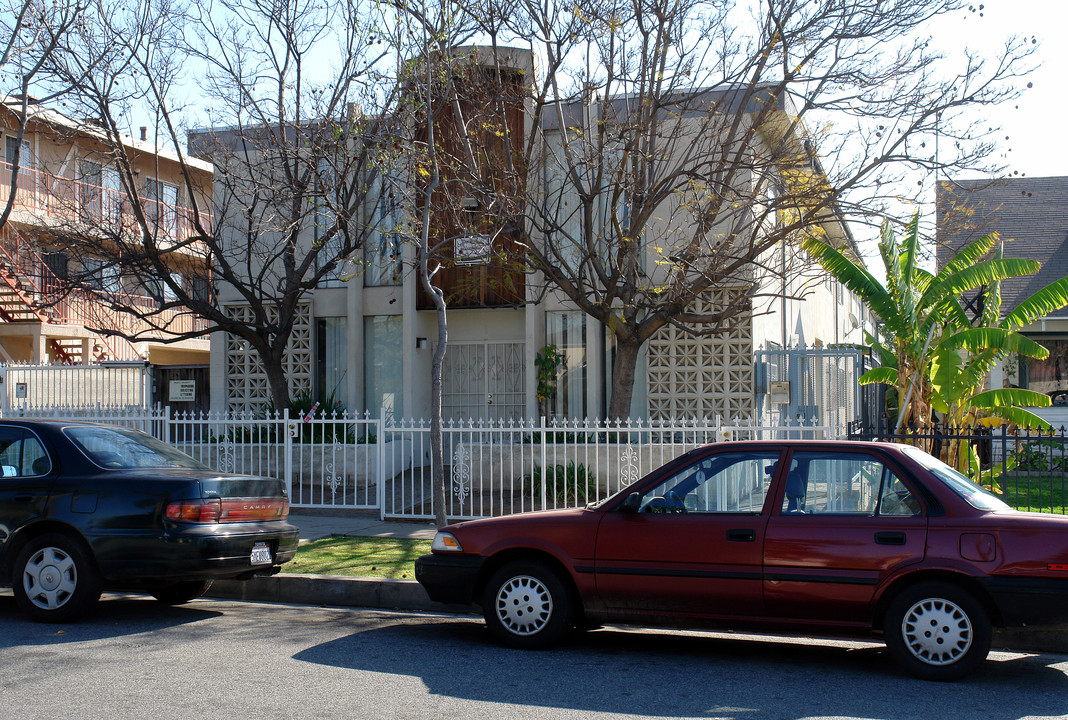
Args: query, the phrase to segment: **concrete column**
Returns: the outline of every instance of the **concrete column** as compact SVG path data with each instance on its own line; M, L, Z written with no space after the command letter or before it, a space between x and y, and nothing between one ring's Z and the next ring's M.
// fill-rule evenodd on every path
M48 338L38 330L32 339L32 354L31 361L35 364L43 364L48 362L48 357L47 348Z
M346 299L347 331L347 346L348 370L345 383L349 409L362 408L371 411L376 417L379 409L366 407L364 380L364 331L363 302L364 296L363 275L359 274L349 281Z

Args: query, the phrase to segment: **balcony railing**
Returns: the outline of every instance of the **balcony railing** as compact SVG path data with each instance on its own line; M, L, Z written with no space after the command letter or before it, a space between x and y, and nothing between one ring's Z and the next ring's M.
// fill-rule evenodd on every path
M19 168L15 207L28 210L44 218L95 226L106 234L137 233L138 229L130 200L122 190L55 175L35 169ZM148 198L142 194L142 208L150 230L161 240L183 241L195 234L195 214L191 208ZM12 164L0 161L0 203L6 203L10 197ZM199 215L202 227L210 231L213 222L212 213L201 211Z
M0 229L0 261L16 274L25 296L50 323L79 325L98 330L115 330L127 335L146 333L150 338L166 334L153 328L164 328L168 333L179 334L204 330L209 325L206 320L186 310L178 309L160 309L160 301L152 296L108 289L67 288L68 279L59 277L45 262L32 243L10 227ZM120 360L137 359L137 354L130 343L116 339L104 339L112 357ZM119 312L111 309L111 303L135 312ZM152 317L152 324L138 318L134 313Z

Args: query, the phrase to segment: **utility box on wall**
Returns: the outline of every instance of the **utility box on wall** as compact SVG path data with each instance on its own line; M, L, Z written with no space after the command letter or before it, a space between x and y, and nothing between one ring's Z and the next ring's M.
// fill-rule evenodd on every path
M790 400L790 383L787 381L773 381L769 383L769 390L770 402L773 404L789 404Z

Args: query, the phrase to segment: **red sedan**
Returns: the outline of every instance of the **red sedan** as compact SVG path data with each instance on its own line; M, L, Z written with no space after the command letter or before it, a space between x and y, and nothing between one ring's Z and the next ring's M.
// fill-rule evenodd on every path
M480 603L491 633L508 645L533 649L559 641L571 627L588 627L603 623L731 628L807 634L881 636L896 659L918 677L947 680L961 677L987 658L993 627L1068 621L1068 517L1018 512L938 460L912 447L882 443L783 441L716 444L699 448L663 466L616 495L585 508L524 514L455 524L437 532L432 553L417 560L416 576L434 601Z

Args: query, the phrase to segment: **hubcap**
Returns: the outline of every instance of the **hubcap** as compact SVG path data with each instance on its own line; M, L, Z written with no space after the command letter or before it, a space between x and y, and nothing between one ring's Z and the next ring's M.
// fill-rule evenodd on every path
M53 547L46 547L37 551L26 564L23 577L23 586L29 600L37 607L47 610L53 610L62 606L70 599L77 585L77 570L71 557L61 549Z
M497 616L506 629L517 635L527 636L537 633L545 627L551 617L553 606L551 594L544 584L535 577L523 575L512 578L503 584L497 593L496 602L496 610Z
M968 650L972 642L972 627L969 617L955 604L943 598L927 598L917 602L905 613L901 630L907 647L915 658L928 665L944 666L958 661Z

